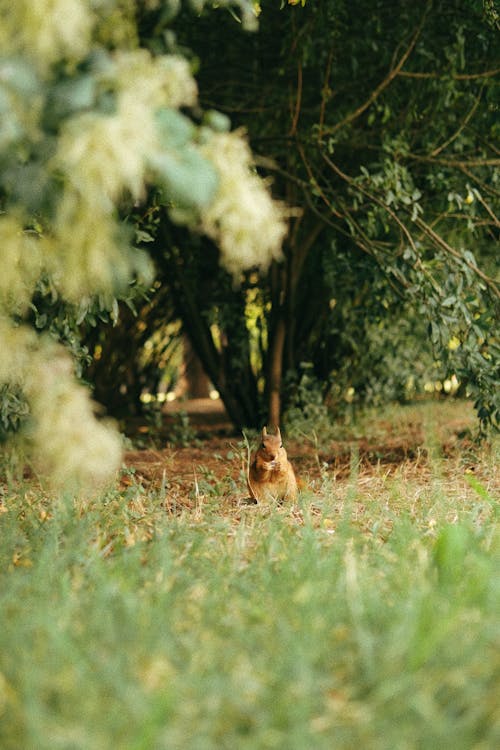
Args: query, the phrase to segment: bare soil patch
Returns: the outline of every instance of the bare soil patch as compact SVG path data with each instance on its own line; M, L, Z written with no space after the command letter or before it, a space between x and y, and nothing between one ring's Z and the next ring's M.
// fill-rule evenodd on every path
M478 449L472 438L475 427L474 414L468 404L454 410L436 403L436 416L430 432L424 415L417 411L402 412L400 420L380 419L371 425L367 434L352 434L341 440L317 438L317 446L312 439L286 439L287 450L303 488L314 490L327 478L340 484L347 483L355 472L361 485L373 476L420 476L424 482L429 476L429 467L433 461L445 459L443 473L451 476L456 474L458 465L460 474L484 472L479 466ZM194 403L184 402L184 409L190 416L190 424L196 427L199 437L188 446L166 445L157 449L129 450L125 457L126 470L121 478L124 485L138 482L146 488L164 488L166 499L175 498L175 508L194 508L200 499L209 495L218 497L227 505L244 501L246 497L246 470L248 455L242 436L232 433L220 404L206 399ZM491 484L492 476L482 477ZM169 416L176 412L171 408ZM165 429L168 435L168 420Z

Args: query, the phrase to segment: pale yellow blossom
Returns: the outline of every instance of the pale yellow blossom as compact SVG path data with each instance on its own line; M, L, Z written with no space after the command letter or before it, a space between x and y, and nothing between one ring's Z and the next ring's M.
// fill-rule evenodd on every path
M39 336L32 330L24 326L15 326L0 317L0 381L14 383L22 388L30 407L30 426L22 435L29 445L31 458L37 470L55 486L76 489L81 487L98 486L113 478L121 462L121 440L117 432L106 422L97 420L95 416L95 408L86 389L75 381L71 360L63 348L47 337Z
M42 71L47 70L52 63L62 57L79 58L83 57L89 49L92 31L95 19L90 2L83 0L0 0L0 42L3 54L24 54L35 62Z
M36 237L25 232L21 223L13 215L0 216L0 251L2 259L2 272L0 276L0 311L8 310L10 314L15 313L20 314L24 313L31 300L35 286L41 272L42 262L42 257L40 244Z
M219 175L219 186L214 201L201 211L201 229L219 245L221 253L221 263L229 272L236 276L244 270L255 266L265 271L273 260L282 260L282 243L287 230L286 212L282 204L272 199L268 185L252 168L252 157L248 144L240 132L214 133L202 148L202 153L215 167Z

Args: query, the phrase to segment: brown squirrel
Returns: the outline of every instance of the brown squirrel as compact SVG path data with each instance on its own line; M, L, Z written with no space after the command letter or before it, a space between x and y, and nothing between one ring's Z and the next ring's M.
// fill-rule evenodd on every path
M261 442L250 463L247 478L248 488L252 498L258 502L274 500L284 500L295 501L297 496L297 482L293 468L287 457L286 451L283 446L280 429L276 427L276 434L268 434L265 426L262 431Z

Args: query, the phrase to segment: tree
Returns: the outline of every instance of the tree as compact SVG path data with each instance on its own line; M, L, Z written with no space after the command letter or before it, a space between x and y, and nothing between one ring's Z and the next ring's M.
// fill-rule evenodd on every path
M66 0L17 1L0 0L0 37L3 55L0 65L0 234L3 252L3 272L0 282L0 382L3 386L2 421L7 429L23 411L22 434L36 464L57 483L99 481L113 472L120 460L120 438L104 420L96 420L87 393L73 380L73 365L55 339L67 339L78 349L78 326L94 316L117 318L117 296L131 299L130 284L149 288L153 277L151 260L137 245L132 226L123 221L125 215L148 200L150 194L171 220L208 234L221 247L221 261L232 274L250 265L265 266L278 256L286 227L282 206L272 202L265 185L250 169L251 153L241 134L228 132L228 119L213 113L201 121L196 86L188 61L180 54L172 54L165 29L179 11L178 1ZM235 0L232 5L246 26L255 26L253 7L247 0ZM140 26L154 14L155 28L151 44L142 44ZM259 222L246 208L246 196L259 208Z
M362 353L368 324L411 316L430 343L447 373L457 373L467 393L474 398L481 421L498 425L498 287L494 279L499 223L496 215L498 172L496 92L498 76L496 31L486 25L481 2L350 1L321 0L301 7L280 9L278 2L263 2L259 34L231 39L227 19L204 16L194 31L186 23L177 25L179 43L192 45L202 61L199 76L202 103L228 114L235 125L246 125L261 170L274 176L273 192L290 206L300 206L284 245L285 263L271 266L268 276L242 278L237 297L225 305L216 295L223 281L218 270L210 278L202 263L196 271L196 249L182 289L171 286L189 335L198 328L199 354L225 401L245 402L243 387L254 411L233 416L237 424L254 424L267 413L270 423L279 421L282 374L300 373L302 362L312 363L315 376L326 391L348 363L368 381L370 367ZM260 353L256 367L250 353L240 354L252 341L243 312L256 293L261 299L258 321ZM204 307L185 315L184 300L197 288L199 271L203 274ZM216 338L230 316L232 321L232 345L227 352ZM170 268L168 229L161 223L165 236L159 240Z

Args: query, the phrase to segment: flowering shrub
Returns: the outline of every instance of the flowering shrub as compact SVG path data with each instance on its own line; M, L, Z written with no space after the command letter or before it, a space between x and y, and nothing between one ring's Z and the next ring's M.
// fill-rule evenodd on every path
M201 210L201 229L221 247L221 262L228 271L236 276L244 269L256 266L266 269L273 260L281 260L281 246L286 232L285 211L281 204L270 200L265 182L251 171L251 151L239 133L213 133L201 151L216 168L219 176L219 184L214 200Z
M38 335L25 322L41 278L50 279L51 295L83 309L98 294L102 304L112 307L114 298L136 278L150 284L154 272L148 255L134 247L133 238L117 212L125 201L138 204L155 185L173 216L210 235L220 244L222 263L235 274L252 265L266 266L279 255L285 228L283 209L272 200L266 185L251 169L251 153L241 133L214 133L206 123L202 127L179 109L197 107L197 86L187 60L177 54L157 53L138 47L134 4L111 0L16 0L0 0L0 166L0 237L4 262L0 282L0 385L22 390L29 406L29 419L24 418L26 444L38 467L56 483L99 481L113 474L120 462L119 438L108 425L94 418L95 409L85 390L74 381L72 363L64 350L47 335ZM253 3L241 0L235 4L247 26L254 24ZM172 0L162 6L165 19L173 17L180 4ZM160 3L148 0L144 8L159 11Z

